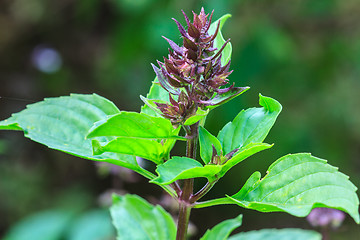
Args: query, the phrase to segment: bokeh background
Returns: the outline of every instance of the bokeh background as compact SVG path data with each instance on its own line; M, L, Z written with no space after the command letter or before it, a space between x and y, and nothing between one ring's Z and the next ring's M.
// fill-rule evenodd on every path
M252 157L233 169L214 188L208 197L219 197L236 192L253 171L260 170L264 176L268 166L278 158L288 153L307 152L327 160L349 176L355 185L360 186L360 4L357 0L221 0L195 1L149 0L0 0L0 119L4 119L33 102L39 101L46 97L54 97L71 93L97 93L110 99L122 110L138 111L142 103L138 95L145 95L154 77L150 64L167 55L168 46L162 35L176 41L180 39L173 17L184 23L180 9L191 15L191 10L198 12L203 5L208 12L215 8L214 19L231 12L232 17L224 26L223 33L225 38L231 38L233 47L232 68L234 72L229 78L239 86L251 86L250 91L210 113L206 126L214 135L242 109L258 105L258 93L275 98L283 104L283 111L265 142L276 144L273 148ZM172 204L162 196L162 191L139 177L121 169L102 166L52 150L24 138L21 132L0 132L0 237L15 231L25 231L26 239L32 239L27 231L37 224L55 232L66 230L62 239L86 239L86 225L90 233L96 227L111 239L112 229L107 227L108 217L106 209L111 191L136 193L155 203L161 202L168 207ZM265 228L282 228L289 227L312 228L305 218L296 218L282 213L264 214L246 210L233 206L220 206L207 209L193 210L191 220L196 227L194 239L198 239L206 230L224 219L244 214L243 226L237 231L244 231ZM342 226L330 234L332 239L356 239L360 234L360 228L348 216ZM37 214L36 220L21 222L25 217ZM43 239L57 239L43 235Z

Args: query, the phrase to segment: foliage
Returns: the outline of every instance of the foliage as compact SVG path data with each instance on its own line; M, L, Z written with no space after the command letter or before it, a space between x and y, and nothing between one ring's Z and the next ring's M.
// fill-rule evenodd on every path
M115 231L111 224L111 220L107 212L102 209L95 209L79 214L75 214L71 209L48 209L29 216L23 219L12 227L9 232L5 235L4 240L18 240L33 239L56 240L64 239L69 240L81 240L85 239L92 240L104 239L109 238L115 235Z
M229 16L228 14L211 24L212 16L206 15L203 8L199 14L195 14L192 23L184 13L187 26L187 30L175 19L183 40L183 46L179 46L171 40L165 38L171 48L168 58L164 58L164 63L158 62L159 67L153 65L156 77L147 96L141 98L145 103L140 113L121 111L110 101L98 95L74 94L66 97L50 98L38 103L32 104L22 111L13 115L8 119L0 122L0 130L19 130L24 132L25 136L48 147L90 160L106 162L130 169L142 175L161 187L179 202L179 216L177 229L170 215L159 206L154 207L139 197L131 195L115 196L111 212L113 220L119 239L179 239L185 239L191 208L200 208L223 204L235 204L242 207L264 212L274 212L283 211L295 216L304 217L315 207L324 207L338 209L348 213L359 224L359 200L356 194L356 188L347 177L325 161L305 153L287 155L274 162L269 168L266 176L262 178L259 172L253 173L237 194L203 202L199 201L231 168L258 152L273 147L263 142L276 120L282 109L281 104L274 99L260 95L259 100L260 107L240 111L236 117L222 128L216 137L205 128L206 117L210 111L247 91L249 87L228 86L230 72L231 47L229 40L225 41L221 33L221 28ZM225 221L206 232L202 239L226 239L233 229L241 225L242 217ZM294 234L298 230L264 231L238 234L229 239L255 239L260 236L272 238L287 234ZM171 156L170 152L177 141L187 141L186 156ZM150 161L156 165L156 175L138 164L136 157L141 157ZM193 184L195 178L206 178L207 182L199 192L193 194ZM309 238L318 238L317 233L300 231L304 235L308 234ZM196 159L197 143L199 143L201 162Z
M153 240L162 239L175 239L176 233L176 226L170 214L165 211L161 206L153 206L143 199L135 195L126 195L124 196L114 196L113 201L113 205L111 208L111 214L113 219L113 223L117 231L117 235L118 239L145 239Z

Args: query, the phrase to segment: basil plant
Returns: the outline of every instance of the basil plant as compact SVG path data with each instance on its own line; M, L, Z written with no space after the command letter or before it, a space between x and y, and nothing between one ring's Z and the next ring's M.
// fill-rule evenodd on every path
M144 103L140 112L121 111L109 100L96 94L73 94L66 96L46 99L40 102L28 105L26 109L0 122L0 129L23 131L26 137L51 148L90 160L110 163L133 170L161 188L177 200L179 207L177 222L160 206L153 206L137 195L113 196L113 204L110 210L114 225L117 231L117 238L122 240L147 239L155 240L186 239L190 213L195 209L227 204L263 212L285 212L297 217L307 216L313 208L321 207L337 209L347 213L359 224L359 201L356 192L357 188L350 182L348 177L326 161L306 153L288 154L275 161L268 169L266 175L262 177L260 172L253 172L236 194L224 193L224 197L205 201L200 201L230 169L254 154L274 146L264 141L282 109L281 103L270 97L259 95L259 107L242 110L215 135L206 129L206 117L210 111L246 92L249 87L236 87L228 81L228 77L232 72L230 68L232 47L230 41L223 38L221 28L230 15L225 15L212 23L213 13L207 15L202 8L199 14L194 13L192 22L184 12L186 27L174 19L182 39L181 46L164 36L170 47L168 56L152 65L156 75L149 92L146 97L140 96ZM297 229L269 229L230 235L233 230L242 224L242 215L233 219L227 220L210 229L203 235L202 240L219 239L243 240L262 239L277 239L284 235L289 239L321 239L321 235L313 231ZM184 156L174 156L170 153L177 141L186 141L186 147ZM141 166L137 160L140 157L157 165L154 173ZM204 178L208 180L199 191L194 192L194 180L198 178Z

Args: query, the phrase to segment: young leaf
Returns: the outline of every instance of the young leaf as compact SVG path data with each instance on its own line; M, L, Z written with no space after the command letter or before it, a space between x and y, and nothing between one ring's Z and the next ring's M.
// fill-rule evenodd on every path
M184 157L179 157L175 156L163 164L157 166L156 172L158 173L158 177L150 181L150 182L161 185L167 185L172 183L180 179L185 179L201 177L207 178L211 181L217 173L221 170L221 165L208 165L202 166L202 164L195 160L190 158Z
M263 150L271 148L274 145L270 145L266 143L251 143L241 148L239 151L235 153L233 157L228 160L223 166L221 171L219 174L220 177L224 176L228 170L232 169L231 168L247 158Z
M282 108L281 104L275 100L271 98L260 95L259 103L263 108L253 108L241 111L235 118L233 122L229 122L219 133L218 138L221 143L223 148L224 154L226 154L235 149L243 147L250 143L261 143L265 138L269 132L274 123Z
M199 135L200 151L200 155L205 164L208 164L211 160L213 152L213 147L211 146L214 146L218 154L221 154L222 150L221 144L218 139L201 126L199 128Z
M102 153L107 152L126 154L130 155L137 156L150 160L157 164L161 164L166 156L165 153L166 149L164 149L163 145L155 140L150 139L128 138L117 138L103 145L98 141L94 139L92 142L94 155L104 154Z
M152 100L158 100L162 101L169 102L169 93L162 87L161 86L157 78L157 76L152 83L149 92L146 97L146 98L143 99L147 99L150 103L151 101ZM150 107L146 104L141 107L141 113L144 113L150 115L150 116L159 117L161 116L161 114Z
M218 49L218 50L221 49L221 48L226 41L224 39L222 34L220 30L221 30L223 26L227 19L231 17L231 14L226 14L216 21L212 23L208 31L209 35L211 35L215 33L219 20L220 22L220 29L214 41L214 47ZM225 47L222 53L222 55L221 62L223 66L227 64L230 60L231 59L232 47L231 43L229 42ZM218 51L215 51L215 55L217 52Z
M317 158L305 153L299 154L287 155L274 162L268 169L268 173L264 178L260 180L260 173L253 174L240 191L236 194L228 198L236 204L243 207L263 212L269 212L282 211L299 217L303 217L309 214L312 209L316 207L325 207L338 209L347 212L359 224L359 200L356 194L357 188L348 180L348 176L338 172L336 168L326 163L326 160Z
M190 117L185 121L184 125L192 125L199 121L205 117L206 117L209 112L209 108L208 110L203 110L200 108L198 108L198 109L194 115Z
M0 122L0 129L15 130L24 130L25 136L36 142L46 145L50 148L62 151L73 155L92 160L108 162L133 169L139 168L133 156L114 154L104 154L96 156L92 156L92 151L91 140L86 139L87 133L94 123L111 115L116 114L120 112L112 102L96 94L87 95L77 94L72 94L69 96L54 98L47 98L43 101L28 105L26 109L18 113L13 114L9 119ZM111 140L108 138L101 138L98 140Z
M174 240L176 236L176 227L171 215L164 210L160 205L153 206L139 196L126 194L128 195L122 196L113 195L113 204L110 210L114 225L117 231L117 239L126 240L142 239L153 240Z
M238 227L241 226L242 222L242 215L239 215L239 216L233 219L226 220L220 223L214 227L211 230L207 230L206 234L199 240L227 240L232 231Z
M158 117L153 117L143 113L129 112L121 112L117 114L109 117L96 123L89 131L88 138L107 136L123 137L140 138L158 139L173 138L180 138L173 132L177 131L173 127L170 121L166 119Z
M322 238L321 234L315 231L310 230L298 229L293 229L289 228L287 229L265 229L254 231L245 232L239 233L230 237L229 240L290 240L288 239L295 240L321 240Z

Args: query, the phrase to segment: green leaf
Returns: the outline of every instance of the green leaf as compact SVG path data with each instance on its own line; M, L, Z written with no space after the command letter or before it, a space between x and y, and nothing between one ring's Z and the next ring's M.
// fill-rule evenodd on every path
M224 176L228 170L229 170L234 166L241 162L247 158L263 150L271 148L274 145L270 145L266 143L250 143L244 147L240 148L240 150L231 158L224 164L220 173L219 174L220 177Z
M71 225L71 228L69 229L68 236L66 239L71 240L91 240L108 239L112 239L115 235L115 230L112 224L109 212L106 210L97 209L87 212L76 219L74 221Z
M156 76L151 86L149 92L145 98L141 96L142 101L146 100L144 105L141 108L141 113L144 113L155 117L159 117L162 115L157 111L153 109L156 109L156 104L154 107L153 101L150 100L159 100L159 102L169 102L169 93L164 89L162 87L159 83L159 82ZM145 103L148 101L149 105ZM152 104L153 108L150 107Z
M166 185L180 179L185 179L201 177L208 178L210 182L216 178L222 178L229 169L248 157L262 150L270 148L272 145L261 143L250 144L243 148L235 155L223 165L214 165L209 163L212 155L212 143L220 155L221 151L221 146L217 139L204 128L200 126L199 129L200 154L205 164L208 164L204 166L196 160L189 158L176 156L162 164L157 166L156 172L157 172L159 176L151 181L152 182L161 185Z
M126 154L130 155L137 156L150 160L157 164L161 164L166 156L166 150L161 143L155 140L148 139L130 138L117 138L103 145L98 141L94 139L92 142L94 155L104 154L102 153L107 152Z
M357 188L349 181L347 176L337 171L337 168L327 164L325 160L314 157L306 153L298 153L300 154L287 155L274 162L269 168L266 176L260 180L260 173L254 173L238 193L228 198L236 204L243 207L263 212L269 212L282 211L299 217L303 217L309 214L312 209L318 207L326 207L341 210L347 212L359 224L359 200L356 194Z
M133 169L139 168L133 156L114 154L104 154L96 156L92 156L92 151L91 140L86 139L87 133L94 123L111 115L116 114L120 112L112 102L96 94L87 95L77 94L71 94L70 96L66 96L55 98L48 98L40 102L28 105L26 109L18 113L14 114L8 119L0 122L0 129L23 130L26 136L34 141L45 145L50 148L62 151L73 155L92 160L108 162ZM98 138L103 141L111 140L108 138Z
M126 240L132 240L136 239L147 240L174 240L176 236L176 227L171 215L164 210L160 205L153 206L139 196L126 194L125 196L118 196L114 195L113 200L113 204L110 210L114 225L117 231L117 239Z
M70 212L62 209L55 209L53 210L49 210L43 211L27 217L14 225L9 231L3 239L4 240L24 240L35 239L58 240L62 239L65 233L66 229L70 223L71 219L74 215Z
M231 14L227 14L223 16L216 21L212 23L208 31L209 35L211 35L215 33L219 20L220 22L220 28L218 34L215 39L214 42L214 47L218 49L218 50L221 49L221 48L226 41L225 41L221 32L221 30L223 26L227 19L231 17ZM229 42L224 49L222 53L222 56L221 61L222 65L226 65L230 60L231 59L232 47L231 43ZM215 51L215 55L216 53L218 51Z
M198 108L195 114L190 117L185 121L184 125L192 125L199 121L205 117L206 117L209 112L209 109L205 110L203 110L200 108Z
M162 164L157 166L156 172L158 173L158 177L150 181L150 182L161 185L167 185L172 183L180 179L185 179L201 177L208 178L210 182L214 177L221 169L221 165L207 165L203 166L202 164L195 160L190 158L184 157L180 157L176 156Z
M233 230L242 225L242 215L239 215L239 216L233 219L226 220L220 223L214 227L210 230L207 230L207 231L203 237L199 240L224 240L228 239L229 236Z
M219 133L218 138L221 143L223 148L224 154L226 154L235 149L240 148L248 144L253 143L261 143L265 138L269 132L271 128L275 122L277 117L281 111L282 107L279 102L271 98L260 95L260 99L259 102L262 108L253 108L241 111L235 118L233 122L229 122Z
M211 146L214 146L219 156L222 152L222 148L221 144L218 139L201 126L199 128L199 135L200 151L200 155L205 164L208 164L211 160L213 152L213 147Z
M169 139L165 139L164 143L163 144L164 154L166 157L166 159L169 159L170 157L170 152L173 148L176 142L176 139L171 139L171 138ZM178 135L181 129L181 126L179 126L174 132L175 135Z
M117 114L109 117L96 123L89 131L88 138L107 136L123 137L140 138L158 139L173 138L179 138L174 132L176 131L169 120L159 117L153 117L143 113L129 112L121 112Z
M265 229L254 231L244 232L234 235L229 238L229 240L290 240L288 239L295 240L321 240L323 236L319 233L315 231L310 230L296 229L289 228L287 229Z

